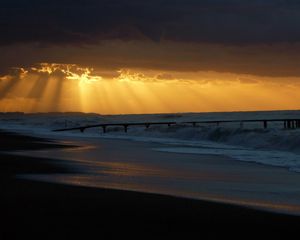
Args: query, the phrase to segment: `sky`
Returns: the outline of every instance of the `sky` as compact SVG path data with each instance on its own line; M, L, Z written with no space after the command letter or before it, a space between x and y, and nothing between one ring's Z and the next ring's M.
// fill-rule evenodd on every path
M48 112L53 111L71 111L94 112L105 114L180 112L242 111L300 109L300 2L295 0L156 0L149 1L135 0L0 0L0 111Z

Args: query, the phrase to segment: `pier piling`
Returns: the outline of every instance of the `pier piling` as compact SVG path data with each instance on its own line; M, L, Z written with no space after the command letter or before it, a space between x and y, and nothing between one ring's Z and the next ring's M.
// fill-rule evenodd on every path
M122 126L124 126L124 130L126 134L128 130L128 125L126 124Z
M287 122L287 128L290 129L291 127L291 121L289 119Z
M264 125L264 129L267 129L268 125L268 123L265 119L263 122Z

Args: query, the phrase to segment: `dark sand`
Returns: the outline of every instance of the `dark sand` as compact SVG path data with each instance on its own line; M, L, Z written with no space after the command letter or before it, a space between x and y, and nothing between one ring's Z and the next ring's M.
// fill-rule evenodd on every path
M296 239L300 228L300 217L265 212L227 204L213 203L206 201L191 200L160 195L125 191L79 187L17 179L15 178L15 174L36 173L66 173L70 172L55 161L45 157L44 159L18 156L1 152L9 150L53 148L54 147L65 147L52 141L4 132L0 132L0 185L1 209L0 239L29 239L33 237L43 239L71 239L75 238L90 239L106 239L110 236L138 236L142 239L150 235L165 236L172 236L197 234L193 238L201 238L205 239L209 236L244 238L251 236L256 237L278 237L287 238L295 233Z

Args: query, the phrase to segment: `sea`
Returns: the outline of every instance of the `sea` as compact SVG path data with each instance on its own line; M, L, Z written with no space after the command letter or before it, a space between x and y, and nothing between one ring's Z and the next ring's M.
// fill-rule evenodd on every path
M14 113L0 113L0 129L4 129L36 136L50 138L66 144L79 146L74 148L34 151L20 151L14 154L28 155L43 158L51 156L57 162L74 170L74 173L64 174L49 174L21 175L16 177L43 181L92 187L108 188L164 194L173 196L229 203L283 213L300 215L300 128L286 129L283 121L269 122L266 129L262 121L254 122L243 122L244 120L293 119L300 119L300 111L266 111L264 112L176 113L121 115L103 115L92 113ZM151 125L129 126L126 133L123 126L108 126L105 133L101 127L88 128L83 133L78 129L60 132L54 130L66 128L78 128L91 125L104 124L141 123L150 123L153 122L177 122L173 125ZM189 123L196 121L202 122L213 121L210 123L200 123L195 126Z
M259 112L235 112L213 113L191 113L157 114L115 115L102 115L91 113L37 113L33 114L15 113L0 113L0 125L2 129L12 130L30 134L42 134L50 137L65 136L72 136L104 138L127 139L138 141L146 141L172 144L177 145L176 149L168 148L164 148L163 151L187 152L203 154L218 154L230 156L240 161L256 162L268 165L285 167L292 171L300 171L300 129L285 129L282 122L269 123L267 129L264 128L262 122L246 122L241 126L240 122L213 124L198 124L195 128L190 124L186 124L183 122L202 121L219 121L265 119L300 119L300 111L261 111ZM88 129L83 134L79 130L64 132L52 132L56 129L78 127L82 126L106 123L146 123L148 122L176 122L177 124L170 127L165 125L159 126L154 125L147 128L144 126L131 126L125 134L123 126L119 126L108 127L104 134L101 127Z

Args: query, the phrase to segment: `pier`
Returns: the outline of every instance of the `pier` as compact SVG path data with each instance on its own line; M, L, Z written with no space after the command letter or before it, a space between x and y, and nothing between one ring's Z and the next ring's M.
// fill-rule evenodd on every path
M300 128L300 119L250 119L247 120L223 120L203 121L194 121L184 122L182 123L188 124L192 124L193 127L195 127L200 124L215 124L218 126L223 123L239 123L241 128L243 127L245 123L252 123L257 122L261 123L263 128L266 129L268 128L268 123L273 122L281 122L284 129L293 129Z
M104 134L105 133L106 133L108 127L114 127L119 126L123 127L125 132L129 131L128 130L128 127L133 126L145 126L145 128L149 128L152 125L165 125L169 127L176 124L176 122L144 122L140 123L109 123L92 125L80 126L81 127L66 128L53 130L54 132L69 131L75 130L79 130L82 132L83 132L87 129L91 128L95 128L99 127L102 128Z
M125 133L127 132L129 127L134 126L145 126L146 129L153 125L164 125L169 127L175 125L191 125L194 127L205 124L205 125L209 125L214 124L218 126L225 123L239 123L240 128L243 128L246 123L252 123L256 122L261 123L262 128L266 129L269 127L269 123L274 122L278 122L282 123L282 127L285 129L295 129L300 128L300 119L247 119L245 120L223 120L201 121L197 121L177 122L173 121L169 122L137 122L115 123L107 123L91 125L87 125L83 126L68 128L56 129L52 131L57 132L79 130L83 133L86 129L93 128L102 128L103 133L106 133L108 127L123 127Z

